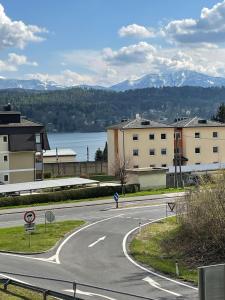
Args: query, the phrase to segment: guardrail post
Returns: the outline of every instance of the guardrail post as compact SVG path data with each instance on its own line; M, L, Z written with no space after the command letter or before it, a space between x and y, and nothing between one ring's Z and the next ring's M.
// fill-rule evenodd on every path
M43 300L47 300L48 290L44 290L46 291L43 291Z
M6 291L8 286L10 283L10 279L8 279L4 284L4 290Z
M76 282L73 282L73 286L74 296L74 300L76 300L76 289L77 285Z

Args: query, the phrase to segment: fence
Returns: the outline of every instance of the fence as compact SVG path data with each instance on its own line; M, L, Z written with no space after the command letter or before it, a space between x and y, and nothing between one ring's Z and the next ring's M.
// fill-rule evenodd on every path
M11 277L4 276L5 277L0 279L0 282L4 284L4 288L7 292L7 288L9 285L13 285L39 293L43 294L43 300L47 300L49 296L56 297L56 299L69 300L85 300L81 295L81 298L76 295L82 293L80 294L91 296L97 296L97 299L102 298L108 299L114 297L111 299L128 300L126 299L133 300L154 300L154 299L147 297L139 295L114 290L81 283L68 281L66 280L62 280L55 278L51 278L45 277L35 276L24 274L1 272L1 274L5 274ZM15 278L15 276L25 277L31 279L40 279L48 281L53 281L55 284L57 281L60 285L64 283L69 285L71 287L71 291L73 295L68 295L64 293L58 292L51 290L42 288L26 283L12 279L11 278L12 274ZM81 292L80 288L87 290ZM118 296L120 298L114 298ZM79 291L78 289L79 286Z
M73 162L53 163L45 163L44 166L44 174L49 175L52 177L63 176L74 176L78 177L87 176L95 174L107 174L108 170L108 164L107 162L95 161L92 161L88 162Z

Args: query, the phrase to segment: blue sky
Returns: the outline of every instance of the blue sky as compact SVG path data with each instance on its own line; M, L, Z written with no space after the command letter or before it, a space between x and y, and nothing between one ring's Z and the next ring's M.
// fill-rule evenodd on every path
M8 78L36 78L46 80L53 80L63 85L92 84L110 85L123 80L137 78L148 73L156 72L171 71L179 69L189 69L217 76L225 76L225 1L183 0L115 0L111 1L101 0L44 0L33 1L25 0L0 0L0 76Z

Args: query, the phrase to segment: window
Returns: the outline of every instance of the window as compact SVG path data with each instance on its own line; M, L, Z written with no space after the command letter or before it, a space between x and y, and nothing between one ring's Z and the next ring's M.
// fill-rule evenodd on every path
M167 164L162 164L161 167L167 167Z
M195 153L198 153L196 154L200 153L200 147L196 147L195 149Z
M161 134L161 139L166 139L166 134L164 133Z
M154 134L149 134L149 138L150 140L154 140L155 136Z
M4 175L4 181L8 181L8 175Z
M167 153L167 152L166 148L162 148L164 149L161 149L161 155L166 155Z
M217 161L215 162L213 162L213 164L217 164L219 162Z
M195 132L195 138L200 138L200 133L199 132Z
M178 147L179 148L175 148L175 150L174 150L176 154L179 154L180 152L180 148Z
M218 148L219 147L215 146L213 148L213 153L218 153Z
M134 165L133 168L139 168L139 166L138 165Z
M35 136L36 140L36 144L40 144L41 142L40 134L36 134Z
M7 136L3 136L3 142L8 142L8 137Z
M213 132L213 138L217 138L218 136L218 132Z
M181 135L180 132L175 132L174 137L176 139L181 139Z
M6 155L4 155L4 162L7 162L8 160L8 156Z
M138 134L133 134L133 140L138 140Z
M155 167L155 164L150 164L150 167L153 168Z
M149 155L155 155L155 149L150 149L149 151Z
M198 162L196 163L194 164L196 165L200 165L202 163Z
M139 155L138 151L139 153L138 149L133 149L133 156L138 156Z

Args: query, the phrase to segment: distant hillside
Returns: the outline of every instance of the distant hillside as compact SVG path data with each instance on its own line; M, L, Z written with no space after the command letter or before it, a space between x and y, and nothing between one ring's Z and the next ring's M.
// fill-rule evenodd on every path
M163 88L152 88L133 90L122 92L115 92L104 90L100 90L76 88L64 90L50 91L34 91L18 89L19 90L4 90L0 91L0 106L9 102L12 103L14 109L18 109L27 117L45 124L49 131L61 132L76 131L97 131L104 130L108 126L119 121L124 117L133 118L136 113L140 113L143 117L158 120L172 120L178 116L192 116L196 115L210 118L214 113L220 103L225 102L225 88L178 87L167 87Z
M207 75L193 71L185 70L180 71L168 72L163 73L151 74L146 75L138 79L134 80L127 80L117 84L110 88L116 91L123 91L131 89L138 89L154 87L156 88L165 87L179 87L184 86L207 87L220 87L225 86L225 78L221 77L215 77Z

